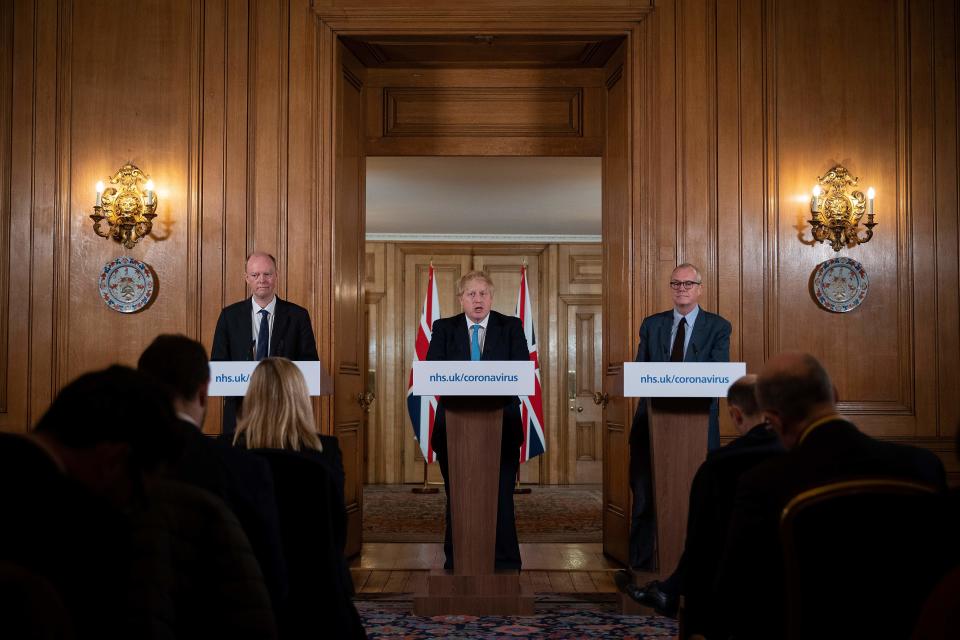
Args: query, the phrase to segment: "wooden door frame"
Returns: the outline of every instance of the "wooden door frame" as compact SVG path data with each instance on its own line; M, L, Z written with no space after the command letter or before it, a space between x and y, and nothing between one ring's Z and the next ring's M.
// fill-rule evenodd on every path
M648 237L656 198L656 148L659 141L654 103L658 61L653 1L586 3L575 0L547 2L528 0L478 0L467 7L437 8L437 0L412 0L400 8L386 0L291 0L303 8L308 1L313 17L313 28L290 28L290 55L304 64L297 70L291 61L291 84L299 80L314 88L309 108L313 134L309 141L291 140L290 145L312 145L314 160L310 167L290 167L291 174L308 170L316 204L318 272L315 287L318 348L325 364L332 367L335 326L332 227L335 208L335 100L337 65L337 38L347 35L520 33L534 35L581 34L625 36L626 61L621 79L628 82L631 133L629 142L630 208L626 276L619 286L628 288L629 308L616 310L630 327L649 310L652 272L645 260L634 257ZM635 339L632 335L621 344L611 344L605 335L605 380L619 381L620 389L606 388L606 393L622 395L622 361L632 359ZM321 408L321 426L328 433L332 426L333 408L328 400ZM609 314L604 295L604 315ZM617 281L608 275L608 283Z

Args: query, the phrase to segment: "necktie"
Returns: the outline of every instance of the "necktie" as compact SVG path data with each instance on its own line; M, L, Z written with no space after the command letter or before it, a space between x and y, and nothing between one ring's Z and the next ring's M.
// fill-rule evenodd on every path
M477 324L473 324L471 328L472 329L471 346L471 360L475 361L479 361L481 356L479 332L481 325Z
M261 309L259 313L261 317L257 340L256 354L255 359L259 361L267 357L269 348L269 312L265 309Z
M684 359L684 347L685 337L686 319L682 318L677 328L676 335L672 348L670 359L671 362L682 362Z

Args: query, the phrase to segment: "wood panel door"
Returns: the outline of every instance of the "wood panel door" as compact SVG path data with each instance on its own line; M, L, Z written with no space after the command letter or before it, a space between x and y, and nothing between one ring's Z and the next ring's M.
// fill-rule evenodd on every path
M602 306L598 297L590 296L576 297L564 297L561 307L565 309L566 336L565 373L566 410L563 430L566 443L564 450L566 457L566 482L573 484L596 484L602 481L603 441L602 434L603 410L594 400L594 394L602 389Z
M336 338L333 343L335 389L333 412L333 433L339 440L346 477L344 495L348 518L346 553L349 557L360 552L362 539L363 442L366 418L364 403L367 340L364 301L364 253L365 221L364 211L365 171L363 151L363 120L362 99L364 69L342 45L337 44L338 57L335 99L335 189L333 222L332 226L334 259L334 326Z
M629 485L629 431L632 405L623 398L623 362L630 358L630 345L634 342L631 313L632 275L632 155L630 70L626 53L629 45L627 41L606 65L606 133L602 181L602 236L604 251L603 275L606 282L603 297L603 392L608 400L603 413L603 547L606 554L627 565L629 553L630 492Z

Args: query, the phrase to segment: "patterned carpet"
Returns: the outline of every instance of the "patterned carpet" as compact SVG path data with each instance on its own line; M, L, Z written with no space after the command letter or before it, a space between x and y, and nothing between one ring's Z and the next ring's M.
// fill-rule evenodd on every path
M510 638L548 638L552 640L597 639L627 639L670 638L677 634L676 620L655 616L624 615L615 613L612 598L583 598L569 594L559 594L551 599L537 598L537 615L525 617L468 616L462 615L424 618L410 614L410 600L386 598L356 601L357 606L370 640L424 640L430 638L443 638L461 640L506 640Z
M570 486L535 486L530 494L515 495L515 502L519 542L602 542L601 501L601 488L597 485L574 485ZM437 494L420 495L411 493L409 485L369 485L364 488L363 511L363 541L368 542L442 542L445 495L442 488Z

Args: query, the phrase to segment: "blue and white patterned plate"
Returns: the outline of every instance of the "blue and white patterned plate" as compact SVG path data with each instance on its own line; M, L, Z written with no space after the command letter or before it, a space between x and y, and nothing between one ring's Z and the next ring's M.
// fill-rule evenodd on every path
M827 310L839 313L851 311L860 305L866 297L869 285L867 275L861 263L850 258L844 257L837 257L821 263L814 272L813 281L813 290L818 303Z
M141 310L151 302L155 288L155 282L152 270L147 264L130 257L122 256L104 265L99 278L99 289L101 297L110 308L121 313L133 313Z

